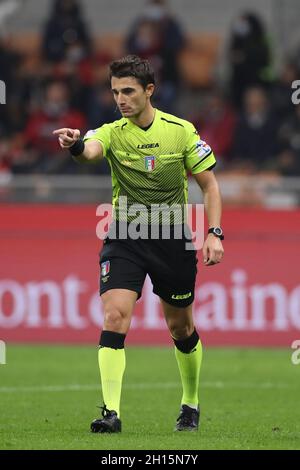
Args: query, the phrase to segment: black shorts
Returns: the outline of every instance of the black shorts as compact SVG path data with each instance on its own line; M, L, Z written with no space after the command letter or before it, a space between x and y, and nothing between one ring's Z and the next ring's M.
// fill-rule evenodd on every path
M194 292L197 269L197 261L196 250L186 250L186 243L191 243L190 235L184 236L180 239L175 239L172 229L170 239L140 239L134 240L129 238L125 239L111 239L110 230L103 243L103 247L100 256L100 295L111 289L120 288L135 291L140 299L146 275L148 274L153 284L153 292L169 304L179 307L186 307L194 301Z

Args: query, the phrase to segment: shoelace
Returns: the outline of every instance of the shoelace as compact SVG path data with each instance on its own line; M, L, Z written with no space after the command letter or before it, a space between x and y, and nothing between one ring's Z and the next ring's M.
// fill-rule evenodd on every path
M105 404L102 406L97 407L103 411L101 413L103 418L108 417L110 416L111 412L111 411L107 409L106 405Z

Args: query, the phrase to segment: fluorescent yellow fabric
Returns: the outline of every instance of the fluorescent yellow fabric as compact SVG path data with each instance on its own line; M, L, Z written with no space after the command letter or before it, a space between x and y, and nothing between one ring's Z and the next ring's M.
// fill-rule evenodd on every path
M199 339L197 344L193 350L189 353L184 353L179 350L175 347L175 354L179 369L182 383L183 393L181 404L186 404L193 405L197 406L199 402L198 392L199 388L199 383L200 371L202 359L202 345Z
M125 349L114 349L106 347L100 347L98 354L98 359L101 379L103 400L108 410L115 410L120 418L120 402L121 396L122 380L125 369L126 362L125 357Z

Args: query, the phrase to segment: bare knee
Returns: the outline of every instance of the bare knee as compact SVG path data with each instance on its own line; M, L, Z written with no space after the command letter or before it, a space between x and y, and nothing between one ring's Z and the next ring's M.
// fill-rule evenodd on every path
M176 340L183 340L191 336L194 330L194 325L191 323L180 324L175 321L172 321L168 322L168 327L172 337Z
M184 308L180 308L172 306L167 303L162 299L160 299L162 304L164 314L168 328L172 337L176 340L183 340L191 336L194 330L194 326L192 310L192 304Z
M109 331L119 332L123 332L124 326L124 322L125 316L117 306L112 302L107 302L104 309L104 328Z
M104 329L110 331L126 334L129 328L134 304L136 299L135 298L136 293L124 293L124 291L115 290L113 291L109 291L103 294L102 299L103 303L104 323Z

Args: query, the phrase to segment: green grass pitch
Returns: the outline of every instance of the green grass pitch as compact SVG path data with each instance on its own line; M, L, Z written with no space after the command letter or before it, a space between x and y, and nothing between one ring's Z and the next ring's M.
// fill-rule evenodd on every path
M0 449L99 449L111 450L138 449L154 450L175 449L300 449L299 393L300 387L300 366L291 365L291 349L205 349L200 384L201 426L198 433L177 433L173 431L180 404L181 390L173 348L144 348L130 347L126 349L127 364L122 395L121 417L123 429L121 434L111 435L89 433L90 421L98 416L99 410L95 407L102 404L100 390L96 348L89 346L21 346L7 345L7 365L0 365Z

